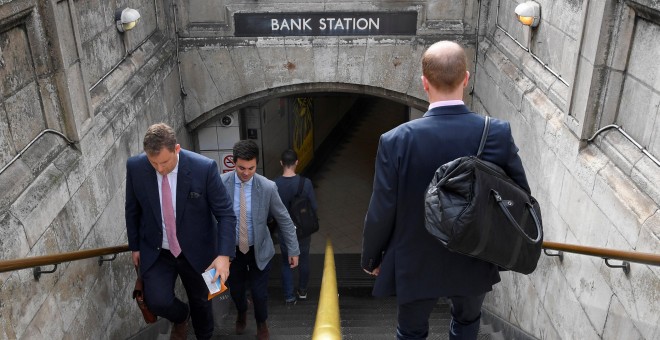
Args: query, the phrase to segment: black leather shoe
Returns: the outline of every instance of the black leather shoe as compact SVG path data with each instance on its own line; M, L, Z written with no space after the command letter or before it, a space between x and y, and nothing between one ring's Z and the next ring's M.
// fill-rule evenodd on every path
M236 322L236 334L240 335L244 333L246 328L246 322L247 312L238 312L238 314Z

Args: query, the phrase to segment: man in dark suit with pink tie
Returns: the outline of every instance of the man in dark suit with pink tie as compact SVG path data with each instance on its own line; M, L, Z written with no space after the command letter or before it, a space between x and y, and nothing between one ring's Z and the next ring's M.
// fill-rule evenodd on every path
M397 340L427 339L430 313L440 297L446 297L452 304L449 339L476 339L479 328L481 308L485 295L501 279L496 265L450 251L426 231L424 223L425 193L436 169L441 165L457 158L476 154L481 138L485 118L469 110L462 101L464 90L468 83L467 59L463 48L455 42L441 41L429 47L422 57L422 84L429 99L429 109L422 118L405 123L382 135L377 152L373 190L363 230L362 269L376 277L373 294L377 296L397 295L398 313ZM482 159L499 165L511 178L529 192L529 187L508 122L492 119Z
M216 162L198 154L182 149L177 143L174 129L160 122L149 127L144 138L144 153L127 159L127 167L125 215L128 241L134 265L138 266L144 282L145 301L152 312L173 322L171 339L186 339L189 317L192 322L197 339L208 339L212 337L214 324L211 302L207 298L208 290L201 274L208 269L215 268L216 278L224 282L228 279L230 258L235 257L235 228L236 220L231 201L221 181ZM176 277L180 277L188 297L188 303L184 303L174 295Z

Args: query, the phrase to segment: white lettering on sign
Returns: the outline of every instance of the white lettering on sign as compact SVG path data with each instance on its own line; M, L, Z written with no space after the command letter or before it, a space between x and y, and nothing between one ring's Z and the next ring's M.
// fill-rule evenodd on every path
M320 18L319 21L319 29L322 30L379 30L380 28L380 18L368 18Z
M301 31L312 30L310 25L311 18L304 19L300 18L301 19L282 19L281 22L277 19L271 19L271 31L292 30L297 30Z
M323 31L328 30L358 30L362 31L369 30L380 30L380 18L330 18L320 18L318 22L318 28ZM310 18L300 18L296 19L271 19L271 31L281 31L286 30L291 31L295 30L300 31L313 31L310 22L313 20Z

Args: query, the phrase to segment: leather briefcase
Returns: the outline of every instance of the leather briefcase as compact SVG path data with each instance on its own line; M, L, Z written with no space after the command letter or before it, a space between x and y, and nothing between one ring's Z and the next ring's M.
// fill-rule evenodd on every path
M476 156L461 157L439 167L428 187L425 198L425 226L429 233L435 237L450 250L496 264L502 268L526 274L533 272L540 256L543 237L542 225L539 204L529 193L520 187L497 165L480 159L489 129L490 120L487 116L479 149Z
M148 308L146 304L144 299L143 288L143 281L139 273L138 267L136 265L135 269L136 269L137 276L133 293L133 297L136 301L138 307L142 313L144 319L147 324L153 323L157 321L157 316L152 313Z

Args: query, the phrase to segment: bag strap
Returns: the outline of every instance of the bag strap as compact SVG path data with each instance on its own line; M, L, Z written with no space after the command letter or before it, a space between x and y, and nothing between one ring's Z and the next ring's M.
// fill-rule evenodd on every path
M477 158L481 158L480 157L483 151L487 138L489 130L490 122L490 117L486 115L485 119L483 131L478 151L476 155Z
M303 191L304 185L304 180L305 178L299 175L299 181L298 190L296 196L301 196Z
M537 235L536 239L532 239L522 228L511 214L508 209L508 207L513 205L512 201L503 200L499 193L495 190L491 188L491 193L503 212L506 217L509 221L518 231L523 237L526 242L535 245L541 242L543 234L541 223L532 205L528 203L525 203L531 215L537 230Z

